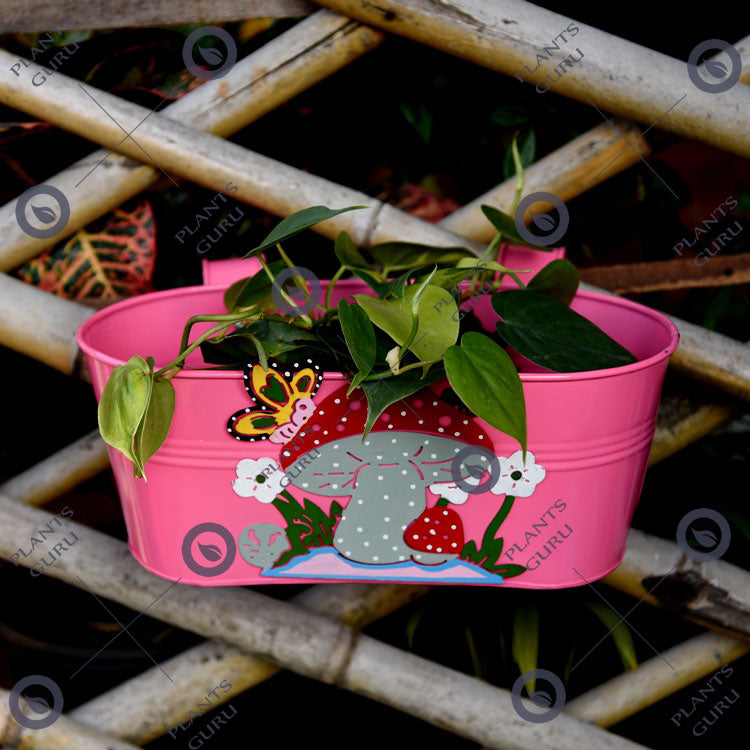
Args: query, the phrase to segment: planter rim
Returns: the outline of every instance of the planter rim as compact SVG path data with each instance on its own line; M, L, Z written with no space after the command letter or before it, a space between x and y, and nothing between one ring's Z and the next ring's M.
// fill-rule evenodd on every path
M590 380L623 375L650 367L671 355L679 345L679 332L676 326L666 315L639 303L609 294L578 289L576 297L595 300L630 310L634 313L647 316L660 323L669 334L669 345L658 353L632 364L605 369L568 373L549 372L545 373L519 373L522 382L550 382ZM120 301L94 313L81 324L75 334L76 343L86 355L111 366L126 364L124 360L105 354L88 343L86 339L89 329L110 315L140 304L145 296L151 299L174 295L177 290L187 293L203 292L208 293L226 290L226 284L210 285L200 285L181 287L153 292ZM202 378L220 380L237 380L243 376L240 370L183 369L172 379ZM343 373L336 371L324 371L323 376L330 381L345 381ZM342 284L349 280L340 280Z

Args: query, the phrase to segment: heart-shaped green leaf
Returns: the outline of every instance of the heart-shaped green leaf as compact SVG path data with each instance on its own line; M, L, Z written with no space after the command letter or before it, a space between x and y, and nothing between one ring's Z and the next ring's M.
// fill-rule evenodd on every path
M249 251L244 257L249 257L277 244L283 242L308 228L342 213L358 209L367 208L367 206L352 206L340 209L331 209L325 206L312 206L296 212L282 220L266 237L261 244Z
M633 355L594 324L556 299L527 289L501 292L492 296L492 306L503 321L496 324L499 333L505 341L523 356L541 366L557 372L580 372L610 368L631 364L637 361Z
M453 264L461 258L474 257L472 252L463 246L447 247L439 247L416 243L402 242L385 242L373 245L370 249L371 254L382 265L384 274L388 275L392 272L417 267L434 263L441 264Z
M345 299L341 299L338 304L338 312L341 325L347 345L361 376L369 373L375 363L376 353L376 341L373 326L366 312L357 304L348 304Z
M528 284L527 289L552 297L568 306L575 296L580 280L578 271L572 263L565 259L557 259L549 263L536 273Z
M372 288L380 296L385 296L389 288L385 278L373 270L370 264L359 251L349 235L345 232L341 232L336 238L334 246L334 251L340 263Z
M268 303L264 306L270 309L276 309L276 304L273 300L272 293L272 283L264 269L262 269L250 277L236 281L224 292L224 306L230 312L255 305L262 306L264 301ZM274 277L280 273L286 266L283 261L279 260L269 264L269 269Z
M482 205L481 208L486 217L504 237L511 239L523 245L537 249L547 251L551 251L553 248L531 244L521 237L516 228L514 219L493 206L486 205Z
M98 407L98 418L100 433L105 442L119 450L137 466L138 459L134 451L134 438L148 406L152 383L148 364L139 356L135 355L129 359L127 363L116 367L110 376L101 395Z
M420 390L430 384L446 376L442 368L435 367L423 380L418 371L411 370L394 377L361 382L367 401L368 411L363 437L363 441L378 418L388 406Z
M136 465L136 476L145 476L144 468L147 462L162 445L168 434L174 412L175 400L174 388L169 380L161 377L153 380L148 406L134 438L134 452L137 459ZM151 371L153 376L153 361L150 357Z
M439 359L448 347L455 343L458 335L459 322L453 318L458 308L450 294L441 288L430 284L424 287L418 308L419 326L415 337L409 348L421 360ZM405 289L403 300L393 299L385 300L365 295L353 295L375 326L388 333L400 346L405 343L412 329L411 302L418 289L418 285L411 285Z
M525 453L527 438L525 400L521 380L513 362L500 346L485 335L474 332L466 332L461 339L460 346L452 346L445 352L444 361L446 372L452 388L469 409L497 429L518 440Z

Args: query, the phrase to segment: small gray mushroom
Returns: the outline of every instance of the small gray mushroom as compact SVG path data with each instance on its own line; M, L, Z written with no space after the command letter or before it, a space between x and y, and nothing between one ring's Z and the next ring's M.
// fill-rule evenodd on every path
M266 523L256 523L243 530L239 538L239 551L245 561L264 570L270 569L273 565L290 546L286 533L282 528L274 524Z
M363 442L366 407L365 400L346 399L346 385L331 394L319 404L316 412L305 426L307 440L312 435L319 457L303 466L297 461L303 451L289 445L282 451L281 463L284 470L295 464L296 476L289 475L292 483L300 489L323 496L350 499L334 532L334 546L341 555L350 560L370 565L385 565L413 560L421 564L438 564L455 557L455 551L426 552L412 549L403 538L407 527L426 510L426 488L433 483L451 481L451 464L458 453L467 446L480 445L492 449L491 441L475 422L458 410L450 406L426 389L389 407ZM462 464L462 474L467 475L466 467Z

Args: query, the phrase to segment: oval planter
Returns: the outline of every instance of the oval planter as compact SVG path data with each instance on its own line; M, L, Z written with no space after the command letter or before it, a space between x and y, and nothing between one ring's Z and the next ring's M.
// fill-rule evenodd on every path
M525 588L556 588L580 585L608 574L624 557L626 533L642 487L666 365L679 340L676 328L665 316L641 305L609 295L579 292L571 307L591 320L636 355L636 364L606 370L564 374L548 372L516 356L526 397L529 454L523 466L517 442L458 408L445 380L389 407L363 442L361 437L367 408L360 389L346 398L347 383L340 372L320 372L308 357L270 371L184 370L173 379L177 407L168 439L147 465L148 482L134 478L131 464L117 451L110 451L133 554L144 567L165 578L202 586L347 581L504 585ZM154 355L158 367L174 358L184 322L195 313L223 312L223 286L183 288L144 295L101 310L81 325L76 339L86 355L97 399L114 367L136 353ZM493 456L488 492L470 480L457 486L450 471L457 455L473 454L474 465ZM496 318L487 297L479 297L473 309L488 330ZM367 290L359 281L338 281L332 300ZM202 361L196 352L187 361L188 367L201 367Z

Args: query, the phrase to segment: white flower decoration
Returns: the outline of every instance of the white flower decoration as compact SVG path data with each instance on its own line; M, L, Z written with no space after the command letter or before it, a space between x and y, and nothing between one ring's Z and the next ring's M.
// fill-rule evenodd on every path
M440 482L429 485L430 492L448 500L450 503L458 505L465 503L468 498L469 493L457 486L456 482ZM474 477L470 476L463 480L468 484L474 485L479 484L480 480Z
M258 459L243 459L238 463L236 468L237 478L233 480L232 485L234 492L242 498L254 498L263 503L271 503L281 490L288 482L282 482L286 476L284 472L279 469L275 460L269 457L262 457Z
M532 495L536 487L546 477L546 470L543 466L535 464L535 456L527 450L525 465L523 462L522 451L518 450L509 457L498 456L500 467L500 477L490 491L495 495L503 494L526 498Z

